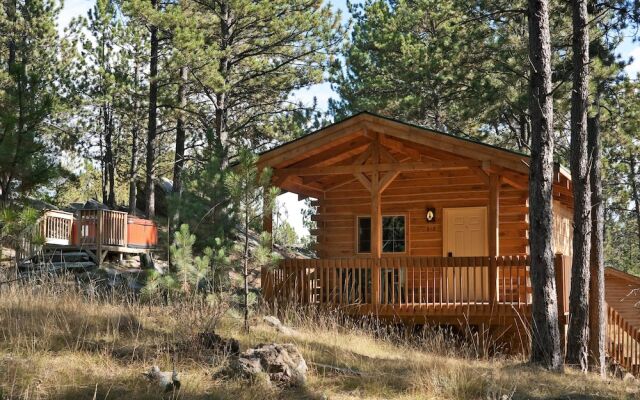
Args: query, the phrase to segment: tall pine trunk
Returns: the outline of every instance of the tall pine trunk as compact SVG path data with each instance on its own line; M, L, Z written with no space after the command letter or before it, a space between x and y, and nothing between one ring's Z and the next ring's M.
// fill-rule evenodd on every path
M140 101L137 90L139 87L139 71L138 54L137 51L134 60L134 68L133 77L134 87L136 91L134 94L133 113L131 133L131 158L129 166L129 214L135 214L137 206L137 183L138 153L138 143L140 131L140 126L138 118L140 111Z
M221 167L225 169L228 164L228 153L227 106L228 108L226 91L216 93L216 108L215 112L216 120L215 125L217 150L222 158ZM220 1L220 48L223 55L220 60L218 71L226 84L228 80L230 64L228 57L223 54L231 44L232 29L233 21L232 12L227 0Z
M106 191L107 197L105 202L110 208L114 208L116 203L115 194L115 165L113 147L113 137L114 129L113 112L108 105L106 106L105 135L105 163L104 161L106 172Z
M629 175L628 180L631 186L637 227L636 226L637 241L637 245L640 249L640 191L638 187L636 159L635 161L636 154L629 154Z
M155 178L154 169L155 147L155 141L157 130L157 115L158 79L158 54L159 50L158 29L155 25L150 26L150 40L151 52L150 63L149 86L148 123L146 150L146 182L145 186L146 202L146 214L149 219L155 217ZM152 8L157 9L157 0L151 0Z
M547 0L529 0L529 56L531 64L530 91L531 137L531 158L529 190L530 194L530 238L532 301L532 342L531 361L552 370L562 370L563 365L562 361L558 322L558 309L555 279L554 256L552 244L552 212L553 164L553 114L549 17L549 6Z
M599 109L595 116L588 119L588 145L589 153L592 159L590 178L591 187L592 223L591 238L590 269L589 306L589 365L591 371L598 373L603 378L606 374L605 350L606 332L606 313L604 297L605 293L604 272L604 251L603 247L604 237L604 210L602 190L601 167L601 145L599 121Z
M589 60L588 47L589 43L588 26L587 0L572 0L573 48L573 86L571 104L571 157L570 161L572 178L574 203L573 230L573 254L569 313L570 317L568 330L566 362L570 365L578 367L583 371L588 370L589 314L589 297L591 229L591 193L589 175L589 165L590 159L587 148L587 124L589 69Z
M180 84L178 90L178 97L177 102L179 107L176 125L176 134L175 153L173 173L173 193L180 195L182 191L182 173L184 165L185 140L186 136L185 125L185 114L184 110L187 104L186 95L187 67L180 67Z

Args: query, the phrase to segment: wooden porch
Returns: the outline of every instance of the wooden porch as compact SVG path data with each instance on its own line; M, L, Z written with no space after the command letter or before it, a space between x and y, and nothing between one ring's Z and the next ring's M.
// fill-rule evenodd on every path
M263 289L267 300L281 304L314 305L321 307L338 308L348 314L356 316L372 316L414 323L442 323L501 324L517 318L528 320L531 313L531 285L529 275L529 257L524 255L489 257L401 257L325 259L284 259L277 268L264 275ZM568 312L568 301L571 261L568 256L558 255L556 259L556 276L558 287L560 320L564 323Z
M57 210L46 210L38 221L38 233L41 237L40 245L35 245L32 240L24 239L18 259L28 259L35 255L41 250L56 251L81 251L87 253L98 266L102 263L110 252L120 255L125 254L138 254L147 253L157 245L157 228L152 221L141 219L120 211L97 209L82 209L73 213Z

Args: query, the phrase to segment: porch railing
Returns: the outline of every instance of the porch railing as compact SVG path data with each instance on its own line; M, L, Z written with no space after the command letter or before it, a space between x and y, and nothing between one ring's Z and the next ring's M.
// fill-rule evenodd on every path
M44 213L40 220L40 228L43 239L46 244L65 245L69 245L71 242L71 235L74 217L72 213L55 210L49 210Z
M607 348L609 356L629 372L636 376L640 375L640 329L632 325L621 316L616 310L611 307L607 307Z
M396 307L452 308L505 306L510 308L530 306L532 299L532 291L530 277L530 258L526 254L494 257L393 257L377 259L361 258L319 259L286 259L281 261L278 267L264 274L263 288L266 299L282 304L287 303L318 305ZM568 301L571 261L570 257L559 254L555 260L559 315L565 319L568 312Z
M97 244L115 246L126 246L127 242L127 213L123 212L107 210L80 210L78 218L78 241L80 245L92 245Z

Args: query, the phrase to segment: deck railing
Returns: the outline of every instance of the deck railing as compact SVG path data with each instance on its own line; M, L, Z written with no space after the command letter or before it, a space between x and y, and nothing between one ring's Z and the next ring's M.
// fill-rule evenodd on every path
M123 212L107 210L80 210L78 218L78 232L80 245L93 245L126 246L127 242L127 213Z
M620 315L616 310L611 307L607 307L607 348L609 356L629 372L637 376L640 374L640 329L633 326Z
M40 220L40 228L45 244L65 245L69 245L71 241L71 235L73 223L73 214L67 212L55 210L47 210Z
M305 304L406 306L447 307L460 307L490 305L496 303L520 306L531 304L531 288L529 276L529 257L524 255L492 257L399 257L376 259L355 258L333 259L284 259L277 268L270 272L265 283L267 296L279 301ZM496 283L490 285L492 278Z

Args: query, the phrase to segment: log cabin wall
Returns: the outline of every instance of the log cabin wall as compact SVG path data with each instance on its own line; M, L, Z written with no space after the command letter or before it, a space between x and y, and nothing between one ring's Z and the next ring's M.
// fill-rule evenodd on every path
M382 194L382 215L404 215L406 223L406 253L383 253L383 257L395 255L420 256L443 256L443 207L488 207L489 199L489 187L475 172L468 168L455 170L406 172L399 175ZM359 182L355 181L324 193L324 198L317 201L317 213L313 218L317 223L316 231L318 258L331 258L359 256L368 258L369 254L358 254L356 249L357 245L356 225L358 216L369 216L371 208L370 192ZM499 253L503 255L528 254L528 220L527 191L517 189L502 183L500 191L499 230ZM430 223L426 221L426 207L436 208L436 221Z
M559 201L554 201L553 204L554 209L553 224L553 244L556 253L561 253L568 256L572 256L573 249L572 245L573 239L573 229L572 225L573 217L573 211L568 207Z

